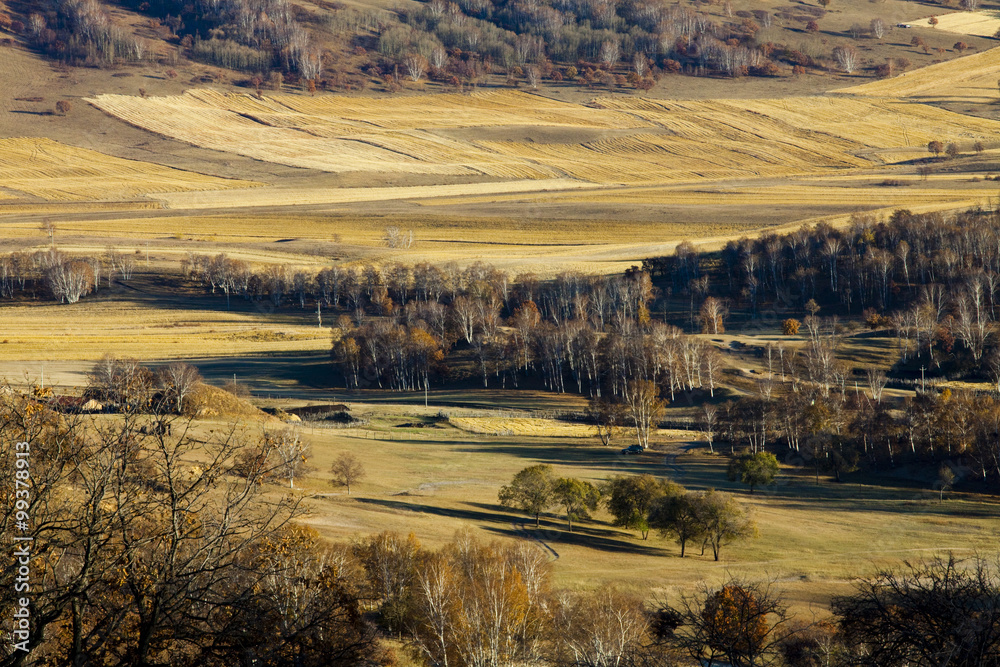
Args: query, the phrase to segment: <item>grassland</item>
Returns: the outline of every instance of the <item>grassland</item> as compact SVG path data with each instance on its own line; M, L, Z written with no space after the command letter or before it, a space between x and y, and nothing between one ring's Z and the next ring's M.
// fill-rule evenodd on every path
M994 48L953 60L906 72L894 77L850 87L838 89L836 93L855 96L905 98L915 102L928 103L955 102L967 105L992 104L997 100L997 80L1000 75L1000 49Z
M261 184L245 181L224 179L170 168L150 163L125 160L42 138L17 138L13 139L0 139L0 187L49 201L77 201L126 199L156 193L255 187ZM15 198L14 194L0 192L6 198Z
M95 361L108 352L143 359L166 359L189 358L195 349L204 357L224 357L297 352L321 352L329 349L329 330L317 328L314 315L312 321L293 313L265 318L263 312L238 299L233 301L233 310L226 310L225 299L206 298L200 291L188 292L174 284L159 284L140 275L127 288L117 285L111 290L106 288L76 304L62 305L46 301L3 304L4 323L0 335L0 362ZM33 364L29 367L33 372L40 366Z
M923 148L932 138L967 142L988 141L1000 131L999 122L980 118L972 119L937 108L890 99L799 98L729 101L677 102L626 97L597 98L588 106L563 103L526 93L502 92L410 97L390 106L358 98L277 96L258 99L248 95L224 95L207 91L191 91L178 98L99 96L90 101L106 112L151 131L202 146L283 164L327 171L395 172L509 179L545 179L565 177L596 185L626 185L718 181L750 177L837 173L899 161L910 150ZM532 127L549 133L538 140L482 139L469 129L497 127ZM483 184L482 194L495 193L495 186ZM184 206L185 198L174 197L170 205ZM207 207L213 198L201 197L198 201ZM234 146L231 136L247 138Z
M933 28L940 31L949 32L958 34L985 37L993 37L1000 28L1000 14L995 9L990 11L956 12L948 13L936 16L938 22L935 27L930 24L930 17L910 22L912 26Z
M638 457L623 457L589 439L563 437L561 423L534 419L530 436L474 436L431 417L430 412L415 408L405 414L374 406L354 405L353 412L371 417L369 429L329 429L302 427L314 450L315 473L302 483L304 493L313 495L308 523L333 540L383 530L411 531L432 547L448 541L459 528L470 527L483 537L529 537L542 540L559 554L554 571L559 585L591 587L610 581L645 592L673 596L702 582L717 583L729 573L775 578L792 599L798 612L824 614L829 595L849 591L851 578L881 565L949 549L961 554L990 547L1000 526L994 503L971 495L938 501L928 482L926 492L919 483L907 488L887 488L862 484L835 484L824 478L816 485L809 469L785 467L777 488L750 496L725 480L725 458L709 456L693 434L661 437L654 451ZM498 507L495 494L520 468L538 463L553 464L559 476L576 476L597 483L614 474L647 472L667 476L693 489L712 487L736 490L755 508L761 538L725 548L718 564L710 556L679 559L676 544L653 533L645 543L633 533L611 527L603 510L569 534L558 515L543 518L542 528L535 532L529 519ZM329 487L327 469L341 451L351 451L365 462L369 476L348 495Z

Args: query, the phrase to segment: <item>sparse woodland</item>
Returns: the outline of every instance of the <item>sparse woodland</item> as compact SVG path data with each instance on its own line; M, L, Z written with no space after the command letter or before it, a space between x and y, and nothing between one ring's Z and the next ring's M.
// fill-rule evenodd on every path
M798 32L816 34L828 8L805 5L780 9L734 9L728 1L721 12L648 0L613 3L575 0L537 3L470 0L437 0L392 12L321 3L322 14L284 0L235 0L189 3L172 0L122 0L118 4L148 18L142 32L111 19L113 4L95 0L60 0L23 16L2 15L2 27L25 36L34 47L68 64L109 67L160 60L173 67L181 56L243 74L243 84L258 89L300 82L311 91L321 88L357 89L379 81L391 91L425 78L458 88L479 85L492 75L512 86L573 85L650 90L665 73L723 77L800 75L810 70L834 70L849 74L862 70L879 77L895 75L910 66L907 57L893 57L877 62L865 57L858 47L863 40L881 43L890 29L875 9L867 25L854 25L824 50L776 41L771 26L787 26L789 41ZM951 49L959 53L971 47L961 41ZM159 43L169 43L165 56Z

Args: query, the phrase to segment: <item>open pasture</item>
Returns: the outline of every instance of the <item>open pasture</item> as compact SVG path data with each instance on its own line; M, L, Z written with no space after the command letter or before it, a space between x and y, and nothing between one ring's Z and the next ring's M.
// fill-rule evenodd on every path
M557 585L588 588L609 582L673 597L704 582L716 584L729 573L757 578L774 578L791 599L798 613L825 615L829 595L849 592L851 577L906 558L917 559L950 549L961 556L989 546L999 526L994 503L968 495L940 503L931 488L894 489L858 484L835 484L824 476L817 485L808 469L784 468L778 487L751 495L725 480L725 458L707 455L694 434L671 433L657 438L656 450L637 457L620 457L617 449L627 443L625 437L613 448L600 447L595 438L567 438L556 435L476 436L438 422L431 428L407 429L415 417L383 410L378 422L379 438L366 431L315 428L303 423L302 432L313 448L314 474L301 482L303 492L312 495L307 522L329 538L340 540L384 530L414 533L431 548L450 540L457 531L468 527L485 540L496 537L540 539L558 555L553 564ZM555 507L536 531L531 518L499 507L496 494L521 468L540 463L553 464L557 476L578 477L597 484L615 474L649 473L667 476L691 489L718 488L739 492L741 500L753 506L760 529L760 539L725 547L719 563L693 549L681 560L676 543L653 532L645 542L634 532L611 527L609 514L602 510L569 533ZM353 488L351 495L330 486L328 470L334 458L343 451L355 453L367 468L367 477Z
M157 193L253 187L260 184L245 181L226 179L165 167L151 163L120 159L94 151L71 146L43 138L0 139L0 183L4 188L50 201L81 201L127 199Z
M146 359L182 359L191 357L193 351L205 356L231 356L299 352L326 352L329 348L329 330L317 328L313 314L311 325L307 316L287 312L266 317L240 299L233 299L232 310L226 311L225 298L206 297L200 292L188 294L174 286L158 286L138 276L127 289L117 286L111 291L105 287L75 304L60 304L50 301L3 304L3 328L0 334L0 362L27 361L95 361L107 353Z

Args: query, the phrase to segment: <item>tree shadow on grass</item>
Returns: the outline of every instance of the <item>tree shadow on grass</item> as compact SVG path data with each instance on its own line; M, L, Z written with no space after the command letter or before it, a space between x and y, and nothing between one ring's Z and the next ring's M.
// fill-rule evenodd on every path
M573 531L569 532L566 520L550 515L540 517L539 527L535 528L534 517L506 513L501 516L510 523L510 527L491 526L483 527L488 531L501 535L517 537L530 537L551 545L558 551L559 545L581 546L607 552L662 556L670 553L660 548L641 541L635 536L591 522L574 522ZM467 502L466 505L482 508L495 508L499 512L507 512L498 506L482 503Z
M622 456L618 448L577 445L559 446L546 439L546 444L532 444L491 438L490 442L469 445L456 451L465 453L488 454L499 454L527 459L534 462L557 465L567 465L599 469L610 474L654 472L653 468L662 466L663 456L656 452L651 452L638 456Z
M509 517L494 511L489 512L481 510L439 507L421 503L375 498L358 498L357 502L364 504L402 512L412 512L437 516L455 518L470 521L486 523L503 523L509 521ZM488 504L482 507L490 507Z
M403 512L411 512L460 519L484 524L483 529L499 536L521 538L528 536L552 544L558 551L558 545L569 545L585 547L611 553L627 553L657 556L670 556L670 551L648 544L642 544L636 539L619 532L587 522L575 524L573 532L569 532L565 523L549 517L541 519L540 529L535 529L533 517L507 513L501 506L485 503L464 502L465 508L446 508L420 503L374 498L357 498L358 503Z
M639 542L608 537L604 531L590 529L586 524L575 524L572 534L563 523L561 531L544 526L537 530L533 528L522 532L507 528L491 526L484 527L488 532L511 537L522 537L529 536L543 541L559 551L561 546L578 546L610 553L624 553L653 556L671 556L669 551Z

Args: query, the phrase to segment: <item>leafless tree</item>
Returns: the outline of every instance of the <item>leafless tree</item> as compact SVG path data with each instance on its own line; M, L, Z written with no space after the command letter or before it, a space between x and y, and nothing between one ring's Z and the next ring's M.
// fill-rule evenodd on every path
M866 374L868 385L872 395L872 399L877 403L881 402L882 393L886 385L887 381L886 374L880 369L870 365L866 370Z
M48 268L45 273L46 283L54 297L61 303L77 303L81 297L91 292L94 288L94 272L89 263L81 260L66 260L58 263Z
M610 68L615 66L618 62L620 58L620 46L617 40L606 40L601 44L599 54L599 59L604 66Z
M183 413L184 400L201 380L201 375L195 366L182 362L174 362L160 369L157 375L161 389L173 400L175 409L178 414Z
M389 248L409 248L413 246L414 240L414 235L412 229L405 232L399 228L394 226L389 226L385 228L383 240Z
M528 65L523 69L525 77L528 84L533 90L537 89L540 78L540 72L537 66L533 65Z
M718 419L718 410L712 405L707 403L703 406L700 420L700 424L707 443L710 449L710 452L714 454L713 444L717 427Z
M408 54L404 60L404 65L408 75L413 82L417 82L423 75L427 67L427 61L421 54Z
M847 45L842 45L834 48L832 54L833 58L838 65L845 73L850 74L854 72L857 68L859 59L857 50L853 46Z
M332 477L331 482L334 486L345 486L349 496L351 485L355 484L365 477L366 473L363 466L358 458L354 454L347 452L343 452L337 457L332 465L331 470Z
M632 62L632 68L636 75L641 78L645 76L649 69L649 62L646 54L640 51L637 51L634 56Z
M448 57L447 52L442 46L437 46L431 51L430 60L430 65L436 69L441 70L445 68L448 62Z
M276 464L271 471L273 475L289 480L289 488L294 488L295 478L303 476L315 468L309 463L312 453L311 446L301 438L301 434L296 430L289 427L276 430L266 430L263 437L264 444L272 453L276 460Z
M879 40L880 40L886 35L886 26L884 21L879 16L871 20L869 28L872 36Z
M632 378L625 385L625 396L636 432L637 442L642 448L648 448L650 431L655 425L663 411L664 403L659 396L659 388L654 382L637 378Z

